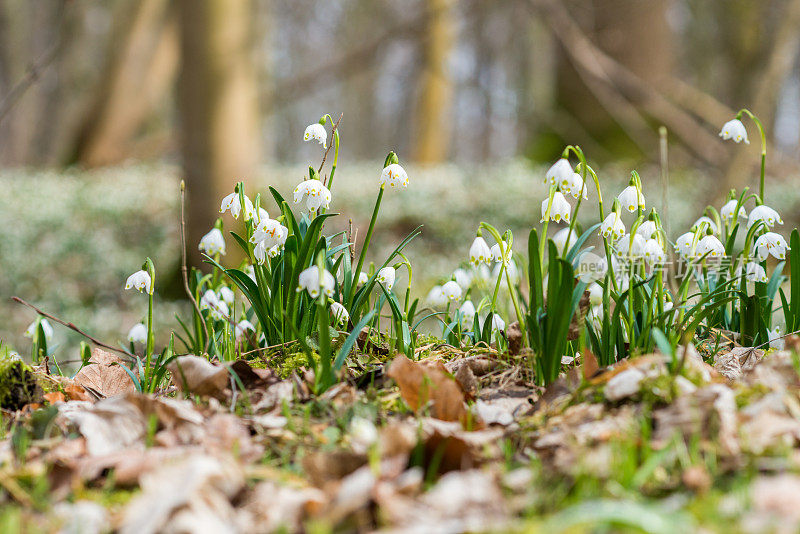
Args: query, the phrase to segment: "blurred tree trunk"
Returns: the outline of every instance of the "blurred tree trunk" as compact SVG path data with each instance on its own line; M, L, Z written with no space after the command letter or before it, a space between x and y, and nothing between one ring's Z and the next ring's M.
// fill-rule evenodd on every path
M188 249L196 253L198 240L209 228L218 214L221 198L232 191L238 180L248 181L254 177L258 161L259 127L257 95L257 71L253 57L253 3L249 0L179 0L182 67L178 87L178 94L181 128L181 143L183 166L187 184L188 210Z
M96 96L90 106L90 110L81 128L71 162L76 162L91 167L115 164L120 162L130 155L133 139L158 103L162 101L173 84L177 70L178 60L178 32L175 15L167 0L142 0L126 7L130 10L119 20L120 27L112 35L112 49Z
M426 22L427 28L422 34L423 44L423 62L416 108L416 132L413 151L415 160L422 163L438 163L448 157L450 140L450 113L452 94L452 82L447 67L447 62L454 43L452 0L427 0L425 4L428 13Z

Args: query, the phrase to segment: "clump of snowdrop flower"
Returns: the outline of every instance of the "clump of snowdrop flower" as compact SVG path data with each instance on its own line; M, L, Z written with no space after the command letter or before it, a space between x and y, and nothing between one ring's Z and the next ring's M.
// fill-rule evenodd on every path
M600 229L600 235L606 238L609 238L613 240L618 239L625 235L625 226L621 219L620 214L613 210L604 220L601 224Z
M645 209L645 200L643 195L635 185L629 185L617 197L622 207L632 213L636 211L638 208Z
M142 323L136 323L129 331L127 337L128 341L135 343L139 343L144 344L147 340L148 333L146 325Z
M449 301L456 301L460 299L462 295L462 289L456 281L451 280L442 285L442 292L445 298Z
M729 223L733 221L734 217L734 212L738 204L738 200L732 199L725 203L720 210L720 214L721 218ZM740 205L737 218L747 218L747 213L744 207Z
M698 242L696 250L696 255L701 258L705 256L706 258L715 259L723 257L725 254L725 248L721 241L715 235L706 235Z
M745 271L745 276L747 280L755 282L760 282L764 283L768 282L765 270L762 266L757 263L753 262L749 262L746 266Z
M285 243L288 236L288 229L276 220L265 218L259 223L254 231L250 241L257 244L262 244L263 248L268 250L274 247L282 247Z
M346 308L341 303L337 302L333 302L330 306L330 312L334 319L337 324L347 323L349 320L349 314Z
M219 228L212 228L209 232L202 237L198 247L200 251L203 251L210 255L220 254L225 255L226 253L226 247L223 235Z
M693 257L692 250L693 244L695 237L695 232L686 232L677 238L674 248L677 253L681 256L687 259L691 259Z
M327 140L327 132L323 125L319 123L315 123L307 126L304 133L303 140L308 141L315 140L319 142L319 144L323 146L323 148L327 148L326 142Z
M483 264L490 265L493 256L491 250L485 240L481 236L477 236L470 247L469 254L470 262L477 267L478 265Z
M298 204L305 202L306 207L309 212L314 212L321 208L328 209L331 199L331 193L323 183L316 179L309 179L302 182L295 188L293 193L294 197L294 202Z
M230 306L233 304L235 296L233 290L226 286L222 286L218 291L218 299Z
M126 290L134 288L140 292L144 291L150 294L151 288L151 278L148 272L144 270L139 270L128 277L126 281L125 288Z
M234 336L238 341L243 336L246 331L255 332L255 327L251 322L247 320L243 320L235 325L234 330Z
M783 225L783 221L777 211L770 207L765 205L761 205L754 208L751 212L748 219L748 229L761 220L768 228L774 227L776 223Z
M425 300L432 306L436 308L444 306L447 302L447 298L444 293L443 289L441 285L435 285L429 292Z
M545 178L545 183L549 182L552 185L560 184L566 181L566 183L571 183L574 171L569 161L565 158L561 158L554 164L550 168L546 173Z
M403 167L396 163L392 163L384 168L380 177L379 182L382 187L388 185L393 188L396 187L408 187L409 181L407 174Z
M465 328L472 328L474 322L474 318L476 311L475 307L471 300L468 300L463 303L459 309L459 312L462 318L462 322Z
M50 323L46 318L42 318L40 322L46 341L51 341L53 336L54 331ZM37 325L37 321L33 321L27 328L24 334L25 337L34 338L36 335Z
M376 279L387 291L391 291L395 281L396 275L396 271L393 266L388 266L379 270Z
M747 132L743 123L738 119L733 119L724 124L719 134L724 140L732 139L737 143L744 141L745 144L749 144Z
M657 227L655 221L650 220L646 220L636 229L636 233L640 235L647 240L651 239L657 231Z
M321 292L328 296L332 296L335 285L335 279L329 271L323 269L321 277L320 271L318 266L314 265L301 272L299 276L299 284L297 290L299 292L306 290L312 298L316 298L320 296Z
M571 207L569 203L561 192L557 191L553 193L552 202L548 199L543 200L541 207L541 218L540 222L551 220L557 223L564 222L569 223L570 219Z
M202 310L208 310L212 318L216 320L221 320L229 315L228 305L218 297L218 296L212 289L208 289L203 295L200 300L199 305Z
M769 254L778 259L782 260L785 259L785 252L790 249L785 239L779 234L772 232L767 232L759 237L755 243L755 247L758 259L762 261L766 259Z
M238 219L242 209L238 192L234 192L224 197L221 203L220 213L224 213L229 210L231 214L235 219ZM244 209L245 213L244 220L250 220L255 214L255 210L251 200L244 194L244 200L245 204Z

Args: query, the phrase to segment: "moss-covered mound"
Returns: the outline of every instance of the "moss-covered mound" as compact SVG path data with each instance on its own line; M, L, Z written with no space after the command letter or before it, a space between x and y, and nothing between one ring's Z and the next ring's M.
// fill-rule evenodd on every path
M42 402L43 390L39 385L32 370L22 361L8 358L0 360L0 407L7 410L15 411L30 403Z

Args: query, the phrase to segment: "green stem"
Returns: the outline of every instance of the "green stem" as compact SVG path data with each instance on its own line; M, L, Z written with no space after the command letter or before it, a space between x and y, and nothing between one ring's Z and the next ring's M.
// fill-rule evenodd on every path
M368 229L359 257L356 269L353 274L354 278L351 287L350 293L347 300L348 306L352 304L352 300L354 296L359 276L365 260L367 252L375 226L382 199L384 192L384 186L382 185L378 194L370 222Z
M737 120L741 119L742 114L747 114L756 125L759 131L761 140L761 157L760 180L760 185L759 194L761 202L763 203L765 198L765 175L766 155L767 145L765 133L762 123L752 112L745 108L743 108L737 113L736 118Z

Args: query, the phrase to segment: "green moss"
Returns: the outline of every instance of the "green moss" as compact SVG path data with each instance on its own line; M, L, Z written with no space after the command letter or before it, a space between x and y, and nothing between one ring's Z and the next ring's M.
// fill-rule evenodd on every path
M0 363L0 407L14 411L20 409L27 404L34 403L42 401L43 390L30 367L20 360L2 359Z

